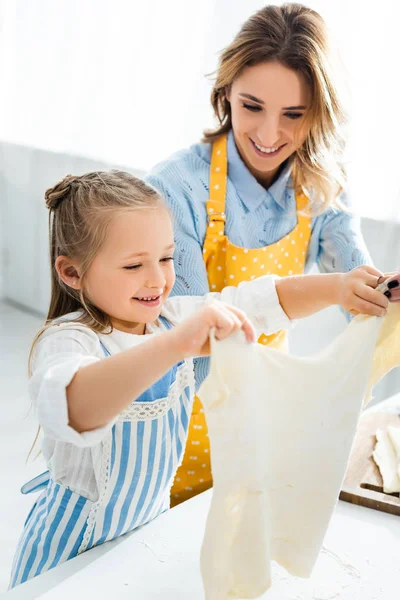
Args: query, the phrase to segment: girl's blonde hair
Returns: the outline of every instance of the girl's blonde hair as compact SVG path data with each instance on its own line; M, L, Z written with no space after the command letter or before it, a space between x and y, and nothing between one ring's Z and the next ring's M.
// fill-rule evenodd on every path
M232 84L245 68L263 63L276 62L299 73L310 88L312 97L311 106L305 117L305 124L310 128L303 144L291 157L293 185L295 189L302 189L310 200L310 206L315 213L321 213L331 205L344 208L338 197L346 182L345 170L341 161L344 145L343 127L346 121L346 115L333 80L327 31L324 20L317 12L303 5L290 3L280 6L269 5L260 10L247 20L230 45L222 52L211 97L211 102L220 126L204 133L203 142L213 142L232 128L231 107L226 94Z
M49 237L51 272L51 298L45 325L36 335L30 351L28 369L30 376L33 351L38 340L44 331L52 325L54 320L69 313L81 310L81 314L75 320L97 332L112 332L112 326L109 316L92 304L85 294L84 287L85 275L103 243L108 225L120 211L152 209L164 206L162 198L155 189L129 173L115 170L107 172L91 172L81 176L68 175L53 187L48 189L45 194L46 205L49 210ZM66 285L60 278L55 267L56 258L62 255L78 260L80 267L81 290L75 290ZM31 454L38 438L40 426L28 455L27 460Z
M92 304L85 294L85 277L88 270L104 241L107 228L113 218L121 211L157 208L162 204L162 199L156 190L131 174L115 170L107 172L91 172L81 176L69 175L53 187L48 189L45 194L46 205L49 210L49 234L51 273L51 297L47 320L49 322L71 312L82 309L82 315L76 320L98 332L112 330L109 316ZM59 277L55 267L56 258L63 255L80 262L80 289L76 290L65 284Z

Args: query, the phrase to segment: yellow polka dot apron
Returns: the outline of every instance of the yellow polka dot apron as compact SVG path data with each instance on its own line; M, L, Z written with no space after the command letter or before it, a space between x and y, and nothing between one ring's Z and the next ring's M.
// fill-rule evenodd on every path
M293 230L276 243L260 248L241 248L233 245L225 234L225 208L227 177L227 137L222 135L213 145L210 172L210 198L206 204L208 223L203 250L203 255L207 271L210 291L218 292L228 285L236 286L243 281L249 281L263 275L272 274L285 276L303 273L307 251L311 233L311 218L304 211L308 203L307 197L301 193L296 193L297 224ZM171 494L171 507L176 505L212 487L210 448L205 417L200 400L196 396L194 403L183 461L177 472ZM257 342L283 350L287 350L287 331L281 331L269 336L262 334Z

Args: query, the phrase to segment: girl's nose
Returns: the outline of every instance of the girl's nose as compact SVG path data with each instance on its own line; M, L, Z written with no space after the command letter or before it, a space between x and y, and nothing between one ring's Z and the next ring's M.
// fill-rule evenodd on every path
M147 277L146 286L150 288L157 288L162 289L165 285L166 281L165 276L161 267L160 266L156 266L149 272Z

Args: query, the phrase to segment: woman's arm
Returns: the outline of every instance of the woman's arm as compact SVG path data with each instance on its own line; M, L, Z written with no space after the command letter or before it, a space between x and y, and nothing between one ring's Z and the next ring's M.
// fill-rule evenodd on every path
M372 261L364 240L361 230L359 217L351 212L352 208L346 193L342 193L341 200L348 210L348 211L330 209L316 220L320 222L319 240L317 258L317 263L320 271L324 273L347 272L359 266L366 265L373 265Z
M199 214L198 207L183 191L179 184L179 177L183 177L182 173L176 172L176 185L174 189L170 189L163 179L151 174L146 177L146 181L158 190L165 200L172 215L175 242L176 246L174 261L176 276L176 281L172 292L172 296L202 296L209 291L208 279L203 254L203 244L205 232L206 208L199 200L200 207L203 212Z

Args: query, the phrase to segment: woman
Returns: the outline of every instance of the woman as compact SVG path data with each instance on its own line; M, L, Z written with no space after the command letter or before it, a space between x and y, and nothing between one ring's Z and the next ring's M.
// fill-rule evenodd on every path
M342 128L345 122L345 115L335 87L329 61L328 43L324 21L315 11L296 3L282 6L266 6L248 20L232 42L222 53L211 98L212 105L219 124L215 130L205 132L203 142L178 153L154 168L146 180L162 192L174 215L177 247L175 264L177 277L174 293L195 295L221 289L269 273L285 276L302 273L316 263L322 272L347 271L362 264L371 262L360 232L358 220L349 212L344 190L347 179L341 161L344 144ZM172 492L172 504L176 504L211 487L210 451L205 420L200 401L195 401L184 460L177 474ZM261 336L258 342L282 347L286 335L282 332L273 337ZM198 385L207 373L207 361L201 358L196 364L196 378ZM381 273L371 267L374 288ZM349 311L356 315L361 305L353 305Z

